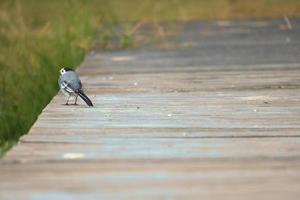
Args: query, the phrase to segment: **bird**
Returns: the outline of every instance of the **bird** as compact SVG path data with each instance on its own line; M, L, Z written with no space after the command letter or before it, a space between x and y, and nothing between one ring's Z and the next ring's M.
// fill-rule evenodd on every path
M79 77L76 72L72 69L68 67L64 67L60 69L60 75L58 81L58 82L60 89L65 96L67 97L67 101L65 104L65 105L69 105L69 100L71 96L75 96L75 101L74 105L77 105L77 100L78 96L89 106L93 107L93 103L83 91L82 88L82 84Z

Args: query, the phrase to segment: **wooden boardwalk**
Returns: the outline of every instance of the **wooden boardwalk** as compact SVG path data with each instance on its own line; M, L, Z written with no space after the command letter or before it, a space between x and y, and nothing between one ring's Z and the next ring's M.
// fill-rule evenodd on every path
M43 111L29 133L0 161L0 200L17 199L27 200L111 199L273 199L299 199L300 195L300 35L299 19L292 20L293 27L286 27L283 19L271 21L252 21L223 23L191 23L181 24L181 28L186 31L169 38L169 49L162 49L151 46L135 50L93 53L87 57L78 70L87 93L96 105L93 109L82 104L78 106L64 106L64 97L59 93Z

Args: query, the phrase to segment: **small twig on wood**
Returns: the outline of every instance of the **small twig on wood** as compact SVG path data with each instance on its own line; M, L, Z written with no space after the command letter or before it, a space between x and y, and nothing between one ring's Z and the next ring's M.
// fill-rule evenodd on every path
M292 25L288 17L286 16L284 16L284 19L286 23L289 30L292 30Z

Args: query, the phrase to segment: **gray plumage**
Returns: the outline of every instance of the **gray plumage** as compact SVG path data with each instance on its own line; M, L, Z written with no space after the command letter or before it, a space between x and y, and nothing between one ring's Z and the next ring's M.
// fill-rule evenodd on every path
M79 95L89 106L93 106L93 105L90 99L83 93L82 88L82 84L78 75L70 68L65 67L60 70L61 75L60 76L58 80L58 85L59 83L60 88L64 95L68 98L66 104L67 106L69 101L70 96L75 96L75 104L76 106L77 98Z
M72 91L68 91L70 92L74 92L82 89L82 85L78 75L73 71L68 71L63 74L61 75L60 76L58 81L60 86L61 84L62 86L66 84L69 86ZM68 89L67 87L66 89Z

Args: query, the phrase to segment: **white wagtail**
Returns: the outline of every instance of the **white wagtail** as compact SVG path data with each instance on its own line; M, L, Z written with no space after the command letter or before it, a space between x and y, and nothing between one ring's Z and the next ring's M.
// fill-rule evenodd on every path
M60 70L60 76L58 80L58 83L62 92L67 98L66 106L67 104L68 106L69 99L71 96L75 96L75 101L74 105L77 105L77 97L80 96L83 101L85 101L88 106L93 106L93 105L90 99L86 96L82 90L82 84L79 78L79 77L73 69L66 67L65 67Z

